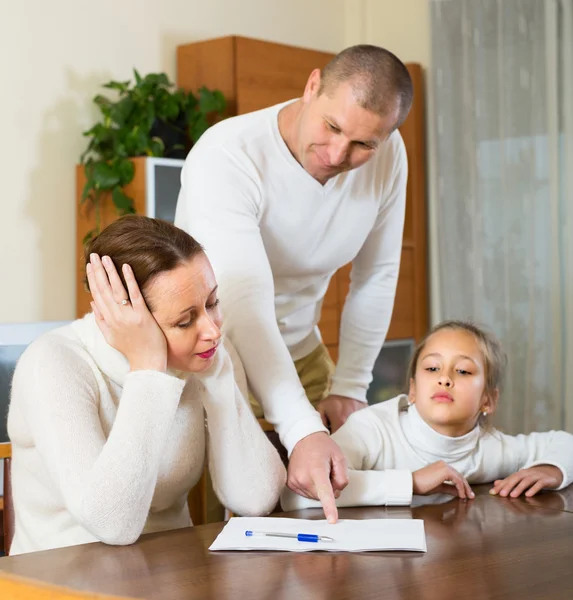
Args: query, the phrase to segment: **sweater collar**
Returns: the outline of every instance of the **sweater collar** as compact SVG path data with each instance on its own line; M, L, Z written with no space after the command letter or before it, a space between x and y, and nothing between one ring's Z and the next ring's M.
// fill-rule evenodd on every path
M420 456L430 461L459 459L475 449L480 433L480 429L477 425L468 433L459 437L451 437L440 434L424 421L417 410L415 404L409 406L407 410L401 414L401 423L403 432L408 442Z
M85 349L105 376L118 385L123 386L126 376L130 370L129 362L125 356L107 343L95 320L94 313L88 313L81 319L76 320L72 325Z

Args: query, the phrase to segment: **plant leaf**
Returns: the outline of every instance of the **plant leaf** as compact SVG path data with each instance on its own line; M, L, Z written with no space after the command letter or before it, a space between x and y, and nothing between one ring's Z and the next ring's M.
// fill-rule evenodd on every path
M94 163L92 177L93 177L94 187L101 190L109 190L120 183L120 175L112 165L106 162L101 161Z
M115 123L120 127L124 125L128 120L134 108L134 101L130 96L126 96L111 107L110 112L110 116Z
M125 194L121 187L117 186L112 190L112 200L116 208L121 215L130 214L136 213L134 207L132 198L131 198Z
M149 146L150 155L160 157L164 155L165 149L165 144L161 138L155 136L155 137L151 138Z
M195 119L189 127L189 135L194 144L196 143L204 132L208 129L209 123L205 114L197 114Z
M122 82L112 81L105 83L102 87L109 89L113 89L118 91L122 93L126 92L130 84L130 80Z
M217 90L216 91L212 91L203 86L199 91L199 107L200 111L206 114L214 112L222 113L226 107L226 102L222 93Z
M127 159L117 159L115 167L120 179L120 185L124 186L128 184L133 180L135 169L133 162Z

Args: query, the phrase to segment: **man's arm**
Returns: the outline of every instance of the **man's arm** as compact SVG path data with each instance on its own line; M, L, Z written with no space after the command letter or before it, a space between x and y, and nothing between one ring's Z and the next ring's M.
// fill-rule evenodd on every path
M339 357L331 388L331 395L349 398L366 402L366 392L372 377L372 369L386 336L391 318L400 264L405 207L407 172L407 160L403 140L398 136L391 179L386 188L385 197L371 232L352 264L350 291L345 302L341 321Z
M256 170L239 163L223 149L197 146L191 153L184 166L175 224L189 232L203 245L214 269L218 283L224 322L224 328L242 360L252 393L262 404L266 419L272 423L290 454L298 441L315 432L326 431L318 414L308 401L295 369L292 359L279 331L275 313L273 277L259 229L259 220L263 202Z

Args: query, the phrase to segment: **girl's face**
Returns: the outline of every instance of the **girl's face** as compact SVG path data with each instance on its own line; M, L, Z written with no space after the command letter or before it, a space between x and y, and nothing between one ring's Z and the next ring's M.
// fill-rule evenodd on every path
M206 370L213 362L221 336L221 327L222 321L217 294L217 285L212 268L205 254L201 253L192 259L172 270L160 274L154 278L146 291L146 298L153 309L152 313L166 337L168 354L167 363L169 368L189 372L200 372Z
M497 398L497 390L494 398L488 397L485 392L486 373L484 359L478 343L472 334L463 330L443 329L430 336L419 356L414 379L410 381L409 397L411 402L415 403L419 414L434 430L443 435L457 437L464 435L473 429L481 413L486 410L489 415L493 412Z

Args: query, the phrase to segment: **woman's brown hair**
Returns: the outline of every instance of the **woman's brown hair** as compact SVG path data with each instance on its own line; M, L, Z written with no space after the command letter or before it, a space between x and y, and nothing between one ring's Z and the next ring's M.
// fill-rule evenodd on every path
M90 254L95 253L102 257L107 255L111 258L124 286L127 288L122 271L122 264L130 265L140 289L147 303L146 289L153 278L160 273L172 270L203 252L202 246L191 236L181 229L165 221L138 215L127 215L117 220L106 227L84 247L84 256L86 264L90 261Z

